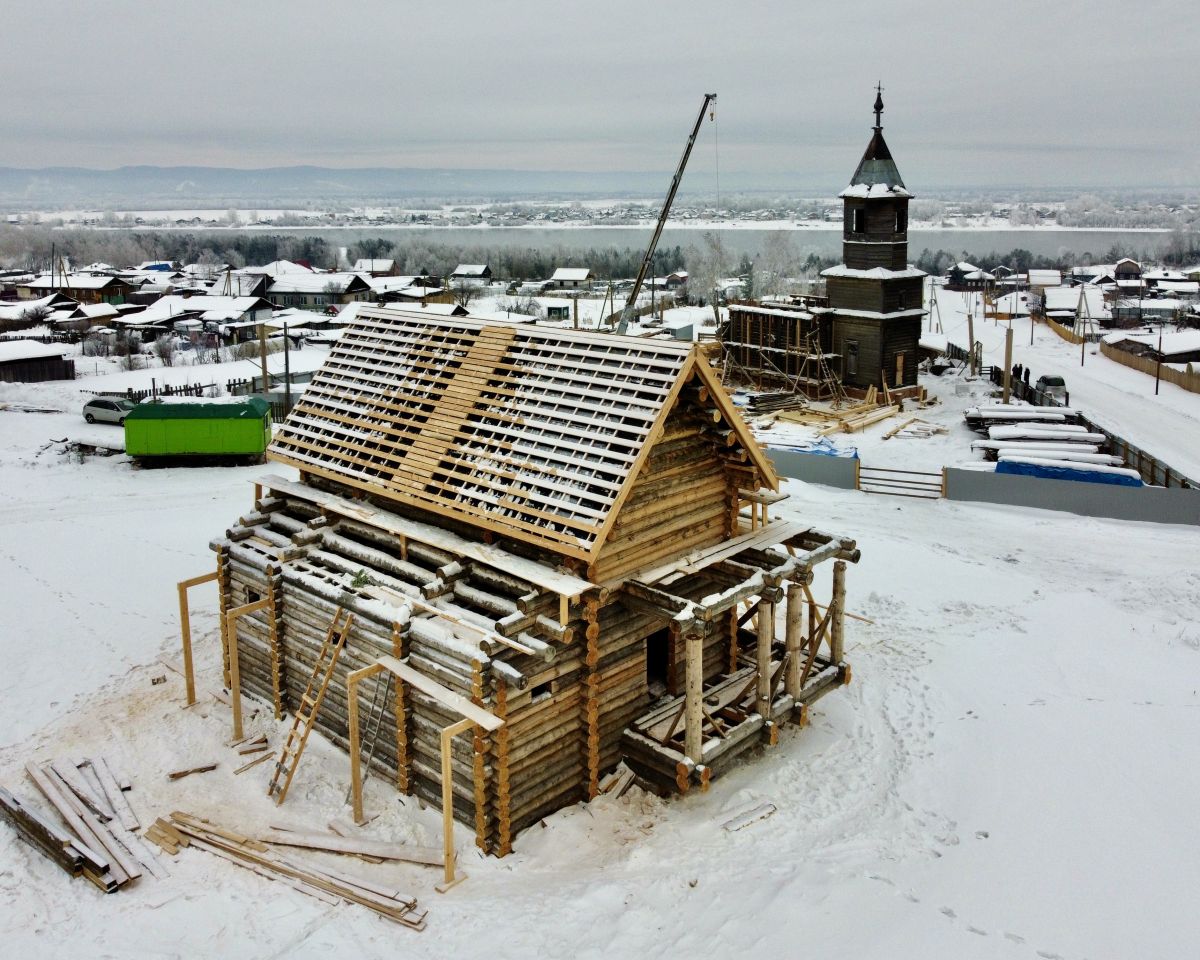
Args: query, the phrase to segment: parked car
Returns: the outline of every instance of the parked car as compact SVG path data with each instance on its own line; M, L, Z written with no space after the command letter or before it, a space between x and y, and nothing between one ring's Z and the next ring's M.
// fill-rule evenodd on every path
M1037 381L1035 386L1038 391L1045 393L1054 398L1065 403L1067 398L1067 392L1064 378L1060 376L1041 376Z
M84 418L88 423L105 422L123 425L129 412L137 406L132 400L121 398L96 398L86 403L83 409Z

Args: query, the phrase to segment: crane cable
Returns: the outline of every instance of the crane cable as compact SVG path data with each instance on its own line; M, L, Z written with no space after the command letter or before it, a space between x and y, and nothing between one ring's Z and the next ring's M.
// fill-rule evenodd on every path
M710 107L710 121L714 127L714 174L716 194L716 215L720 219L721 197L719 167L719 124L715 116L715 109ZM723 237L723 230L718 219L716 235L718 287L723 277L724 272Z

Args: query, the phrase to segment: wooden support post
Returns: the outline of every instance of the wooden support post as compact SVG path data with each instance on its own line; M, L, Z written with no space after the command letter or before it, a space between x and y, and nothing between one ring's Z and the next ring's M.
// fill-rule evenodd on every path
M434 887L440 893L444 893L461 881L467 879L465 875L455 876L455 855L453 831L453 800L452 741L455 736L471 728L473 724L470 719L465 718L442 729L440 738L441 746L441 766L445 872L443 883Z
M384 667L377 663L347 674L346 682L348 714L348 730L352 788L353 815L355 823L361 825L365 822L362 803L362 792L360 728L358 702L358 685L362 680L384 671ZM401 682L397 677L397 684Z
M830 637L831 659L834 664L841 663L843 655L844 617L845 595L845 583L846 561L839 560L834 563L833 574L833 593L831 601L831 609L826 613L830 620Z
M182 656L185 680L187 705L190 706L196 703L191 637L190 614L187 591L190 587L213 581L218 578L218 571L179 582L177 586L181 628Z
M703 685L703 648L701 632L693 626L685 634L685 754L696 764L701 763L703 758L702 752L703 744L702 727L703 717L702 689Z
M241 692L237 632L237 619L244 615L268 608L271 604L271 599L267 597L251 603L232 608L226 614L225 619L229 666L229 677L233 715L233 741L243 739Z
M764 597L758 604L756 665L757 677L756 708L764 720L771 720L771 674L770 667L771 649L774 638L774 625L775 604Z
M799 698L801 687L801 677L802 663L801 650L804 642L803 629L803 587L796 583L789 583L786 595L786 622L785 643L788 659L785 677L785 692L795 698Z

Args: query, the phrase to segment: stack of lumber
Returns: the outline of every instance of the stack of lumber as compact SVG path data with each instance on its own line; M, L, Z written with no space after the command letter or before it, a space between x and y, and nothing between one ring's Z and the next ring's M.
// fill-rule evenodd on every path
M791 392L776 392L751 394L748 399L748 406L751 414L756 415L784 410L795 410L803 408L808 404L807 398L802 394Z
M860 403L838 409L810 407L801 412L785 411L779 414L780 419L812 426L819 435L826 436L843 432L856 432L868 426L891 417L900 411L899 404L876 405L873 400L866 400Z
M426 911L418 912L416 899L389 885L291 860L275 852L267 842L233 832L201 818L182 812L173 812L168 818L159 818L147 834L167 852L174 853L183 847L200 849L272 879L280 879L299 891L331 904L349 902L361 905L388 919L415 930L424 930ZM340 837L330 836L329 844L320 848L331 852L348 852L335 846ZM371 848L377 851L396 845L377 843ZM295 842L293 846L315 846Z
M69 840L71 848L81 854L78 871L106 892L112 892L142 876L143 868L159 879L167 877L167 872L153 852L135 833L141 826L124 795L124 788L105 761L100 758L75 761L60 759L41 765L30 763L25 768L30 778L63 819L68 829L48 835L55 845L64 834ZM74 869L57 856L53 858L74 874ZM74 856L68 851L65 860L71 862Z
M117 886L109 871L108 862L103 855L86 846L78 838L52 823L9 791L0 787L0 817L8 821L21 837L74 877L82 874L106 892L113 892Z

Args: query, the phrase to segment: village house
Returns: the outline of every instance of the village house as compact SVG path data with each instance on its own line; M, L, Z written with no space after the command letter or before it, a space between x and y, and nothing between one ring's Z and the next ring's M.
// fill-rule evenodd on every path
M450 279L452 283L463 283L481 286L485 285L492 280L492 272L489 266L485 264L459 264L451 274Z
M295 307L307 310L322 311L338 305L358 301L370 302L377 298L366 278L354 273L317 273L307 272L283 272L274 277L267 287L265 296L280 307Z
M277 715L296 709L310 677L332 668L328 697L312 721L335 745L371 738L363 759L403 793L441 804L443 741L448 743L452 815L472 827L481 850L504 856L520 832L563 806L598 796L602 776L623 759L643 781L666 793L706 787L746 753L777 742L780 723L805 721L810 703L851 679L843 654L844 576L859 554L852 540L769 515L782 496L775 472L697 346L689 344L363 307L272 442L268 458L299 471L299 480L265 475L251 509L214 540L222 612L260 600L225 639L227 666L237 665L241 688ZM489 725L447 742L465 715L448 706L457 698L487 712ZM828 613L817 604L816 570L832 560ZM357 692L353 725L347 696L353 671Z
M357 259L351 269L351 272L367 275L371 277L390 277L397 276L399 271L396 259L376 259Z
M589 268L559 267L554 272L549 282L553 286L558 289L569 290L588 290L595 277Z
M83 274L56 274L39 276L16 286L17 297L22 300L37 300L53 293L62 293L82 303L104 303L119 304L125 302L134 287L127 281L116 276Z

